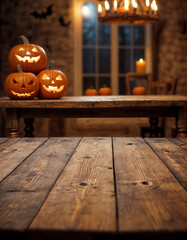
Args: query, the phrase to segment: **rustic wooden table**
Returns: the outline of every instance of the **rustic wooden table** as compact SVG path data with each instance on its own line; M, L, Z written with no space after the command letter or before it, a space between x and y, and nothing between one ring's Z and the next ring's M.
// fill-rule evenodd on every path
M33 136L32 129L33 131L33 118L39 118L43 117L54 118L79 118L118 117L147 117L151 119L150 123L151 123L150 131L152 137L156 137L156 132L158 123L157 118L160 117L174 117L178 120L176 122L179 131L187 131L187 96L177 96L175 95L169 96L147 95L145 96L102 96L88 97L84 96L80 97L65 97L55 100L41 100L37 99L31 100L12 100L6 97L0 99L0 108L5 108L6 112L6 120L7 128L9 129L10 137L18 137L18 124L19 118L25 118L25 122L29 124L25 127L28 129L27 137Z
M164 240L172 239L176 240L186 239L187 227L187 176L186 172L187 162L187 139L145 138L101 138L0 138L0 235L2 240L15 238L40 240L69 239L140 239L150 240L155 239Z

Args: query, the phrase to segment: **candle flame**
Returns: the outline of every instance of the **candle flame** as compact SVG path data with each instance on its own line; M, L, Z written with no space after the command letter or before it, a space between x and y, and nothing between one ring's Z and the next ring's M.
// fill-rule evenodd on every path
M126 11L129 10L129 0L124 0L124 7Z
M102 13L102 5L100 4L98 4L98 13Z
M137 8L137 2L134 0L132 0L132 4L133 8Z
M156 0L153 0L151 4L151 7L152 11L157 11L158 9L156 2Z
M140 60L139 58L139 62L142 63L143 61L142 57Z
M146 6L149 7L150 5L150 4L149 0L146 0Z
M114 9L116 12L117 8L117 0L114 0Z
M108 1L105 1L105 9L108 10L110 9L110 5L109 5Z

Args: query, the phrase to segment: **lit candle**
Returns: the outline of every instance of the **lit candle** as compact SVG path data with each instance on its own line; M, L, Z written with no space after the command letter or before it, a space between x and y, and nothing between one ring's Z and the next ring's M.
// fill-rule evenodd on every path
M157 14L158 8L156 2L156 0L153 0L151 4L151 9L153 14Z
M124 8L127 13L129 10L129 0L124 0Z
M134 11L134 15L136 12L137 8L137 4L136 0L132 0L132 4Z
M146 0L146 5L145 10L147 14L149 12L150 2L149 0Z
M109 1L105 1L105 8L106 12L109 12L110 8L110 6L108 2Z
M143 73L141 74L145 73L145 69L146 63L142 58L140 59L138 60L140 61L136 61L136 73Z
M117 0L114 0L114 10L116 13L117 9Z
M102 12L102 5L100 4L98 4L98 13L101 14Z

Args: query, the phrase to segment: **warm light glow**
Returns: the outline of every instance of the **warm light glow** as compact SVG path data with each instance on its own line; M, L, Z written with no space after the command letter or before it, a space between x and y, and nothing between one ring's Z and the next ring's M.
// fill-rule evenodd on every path
M146 6L149 7L150 5L150 1L148 0L146 0Z
M49 81L50 77L46 74L44 74L42 78L43 79L48 79Z
M63 79L59 74L56 78L56 80L63 80Z
M40 60L40 56L34 57L26 56L22 57L16 54L15 55L16 57L19 61L24 62L32 63L37 62ZM29 55L31 55L30 53Z
M128 11L129 9L129 0L124 0L124 5L125 11Z
M143 60L142 58L138 60L140 61L138 62L141 62L142 64Z
M100 4L98 4L98 13L101 14L102 12L102 5Z
M82 8L82 15L87 18L90 17L90 10L88 6L84 5Z
M132 0L132 4L133 8L137 8L137 2L134 0Z
M151 10L153 11L157 11L158 9L157 5L155 0L153 0L151 4Z
M117 0L114 0L114 11L117 11Z
M107 2L109 1L105 1L105 10L108 11L109 11L110 7L109 3Z

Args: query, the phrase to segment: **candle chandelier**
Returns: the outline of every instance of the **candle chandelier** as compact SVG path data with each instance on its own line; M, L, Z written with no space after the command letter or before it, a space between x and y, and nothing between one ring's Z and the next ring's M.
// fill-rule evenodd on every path
M140 24L151 23L158 20L158 9L157 5L156 0L110 0L106 1L102 0L98 0L98 10L99 18L98 18L101 23L127 23Z

